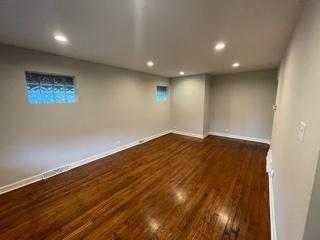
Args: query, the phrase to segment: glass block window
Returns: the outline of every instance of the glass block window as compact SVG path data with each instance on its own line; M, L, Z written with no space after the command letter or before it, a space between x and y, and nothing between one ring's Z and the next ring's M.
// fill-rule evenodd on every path
M28 99L30 104L54 104L77 103L77 95L74 83L74 77L70 76L64 76L51 74L30 72L25 72L26 79L27 83L27 87Z
M160 102L166 101L168 98L168 87L166 86L157 86L157 101Z

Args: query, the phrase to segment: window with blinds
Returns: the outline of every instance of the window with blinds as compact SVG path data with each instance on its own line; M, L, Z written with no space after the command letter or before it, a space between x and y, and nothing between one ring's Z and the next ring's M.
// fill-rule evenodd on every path
M27 83L27 89L28 99L30 104L72 104L77 102L77 95L74 83L74 76L66 76L58 75L43 73L29 72L25 72L26 79Z
M162 102L167 101L168 95L168 87L166 86L157 86L157 100L158 102Z

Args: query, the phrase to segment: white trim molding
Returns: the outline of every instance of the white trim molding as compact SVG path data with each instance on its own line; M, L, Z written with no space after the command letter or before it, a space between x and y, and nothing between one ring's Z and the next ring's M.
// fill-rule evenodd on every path
M178 135L182 135L191 137L203 139L207 136L209 135L205 134L198 134L186 132L183 131L171 130L171 133L178 134Z
M70 170L72 169L86 164L103 158L135 146L139 145L168 134L171 133L171 129L166 131L162 132L136 141L119 147L117 148L111 149L105 152L95 155L89 157L72 163L67 165L64 165L59 167L28 178L26 178L16 182L0 187L0 195L14 190L36 182L56 175Z
M269 184L269 197L270 215L270 220L271 230L270 228L271 234L271 240L277 240L276 225L275 215L274 196L273 182L274 170L272 164L272 153L270 148L269 150L266 159L266 170L268 174Z
M270 140L266 139L257 138L244 136L231 134L227 133L215 132L209 132L209 135L211 135L225 137L230 138L243 140L257 142L263 143L270 144Z

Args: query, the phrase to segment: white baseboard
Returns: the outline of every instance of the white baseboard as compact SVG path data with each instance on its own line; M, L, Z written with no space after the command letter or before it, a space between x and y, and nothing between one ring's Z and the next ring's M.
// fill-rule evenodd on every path
M263 143L270 144L270 140L266 139L256 138L244 136L231 134L227 133L215 132L209 132L209 135L211 135L225 137L230 138L243 140L257 142Z
M19 188L23 187L30 184L34 183L43 179L42 174L40 174L27 178L21 180L4 186L0 187L0 195L10 191L12 191Z
M210 135L208 131L207 133L203 134L203 138L205 138Z
M272 164L272 154L271 149L269 149L267 157L267 163L266 170L268 174L269 184L269 200L270 216L270 220L271 230L270 228L271 234L271 240L277 240L276 226L275 215L274 197L273 182L273 178L274 172Z
M272 158L272 154L271 149L269 149L267 154L266 161L266 170L268 173L272 173L273 175L273 171Z
M0 187L0 195L5 193L11 191L44 179L51 177L64 172L68 171L72 169L83 165L100 159L116 153L127 149L147 142L165 135L171 133L171 129L166 131L162 132L139 140L107 151L78 161L70 164L65 165L42 173L25 179L20 180L16 182Z
M204 139L207 135L198 134L186 132L183 131L171 130L171 133L178 134L178 135L182 135L196 138Z

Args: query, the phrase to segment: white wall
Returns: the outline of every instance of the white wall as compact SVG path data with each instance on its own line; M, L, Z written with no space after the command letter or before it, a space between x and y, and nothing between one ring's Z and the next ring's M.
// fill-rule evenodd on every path
M320 46L319 42L320 36L320 1L316 0L310 0L306 4L303 14L296 29L286 56L283 61L280 68L279 83L277 99L278 109L275 113L271 147L275 174L273 179L275 204L275 212L278 240L301 240L303 237L309 206L320 146ZM297 137L301 120L307 124L304 141L300 142Z
M277 70L266 70L262 71L259 71L221 75L212 77L210 90L211 94L210 101L210 115L209 119L210 123L210 131L225 134L239 135L241 136L266 140L270 140L273 120L273 113L272 106L275 102L277 87Z
M169 80L161 77L76 60L38 52L0 45L0 111L0 187L57 167L89 157L154 134L170 129L170 101L160 103L155 100L157 84L169 85ZM78 91L79 101L76 105L30 105L27 98L26 83L24 73L27 70L72 75L76 76L76 83Z
M204 125L205 117L204 119L205 110L204 106L205 102L205 93L206 75L197 75L194 76L175 78L171 80L171 103L172 111L171 115L172 119L172 129L177 131L181 131L189 133L203 135L204 131Z

